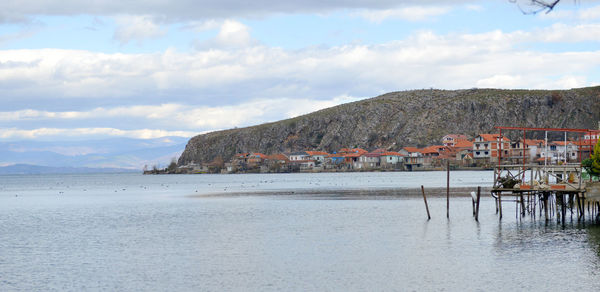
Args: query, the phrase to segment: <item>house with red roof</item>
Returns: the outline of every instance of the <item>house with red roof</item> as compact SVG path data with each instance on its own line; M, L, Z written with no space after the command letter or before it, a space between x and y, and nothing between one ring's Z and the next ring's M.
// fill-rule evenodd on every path
M548 142L548 145L541 148L540 155L540 162L543 163L556 164L560 162L574 162L578 161L578 148L575 142L566 140L568 141L556 141Z
M404 162L403 162L406 169L410 171L413 170L421 168L424 166L424 159L423 154L419 148L413 147L404 147L403 149L398 152L404 155Z
M473 155L474 159L485 159L491 162L498 162L499 155L500 156L508 158L510 149L510 140L504 136L501 137L499 134L480 134L476 136L473 142Z
M449 134L442 137L442 143L444 146L453 147L460 141L464 140L468 140L468 137L464 135L460 134Z
M309 156L308 160L313 160L319 164L323 163L325 162L325 158L329 155L329 153L321 151L305 151Z
M355 163L354 166L355 169L370 169L379 168L380 166L380 161L381 153L376 152L372 152L368 153L369 152L360 154L359 158L358 159L358 163Z
M402 167L403 165L404 159L404 155L398 152L388 151L381 153L380 160L380 164L382 168L394 169L398 169Z

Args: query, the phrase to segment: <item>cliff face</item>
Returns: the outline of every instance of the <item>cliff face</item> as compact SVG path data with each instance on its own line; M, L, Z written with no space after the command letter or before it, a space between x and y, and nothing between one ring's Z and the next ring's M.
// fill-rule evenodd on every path
M600 117L600 87L565 90L512 90L478 89L449 91L445 90L420 90L389 93L373 98L326 109L291 119L255 126L209 133L193 137L188 143L178 162L180 166L192 162L209 162L219 156L227 161L236 153L249 152L273 153L314 149L331 152L343 147L354 147L369 148L378 147L397 150L405 146L421 146L440 143L441 138L448 133L462 133L473 136L479 133L496 132L494 126L512 126L570 128L597 128Z

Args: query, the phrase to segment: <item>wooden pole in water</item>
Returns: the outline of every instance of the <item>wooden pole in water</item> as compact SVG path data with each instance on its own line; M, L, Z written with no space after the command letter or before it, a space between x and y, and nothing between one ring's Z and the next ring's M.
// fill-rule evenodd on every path
M481 188L482 187L478 186L477 191L477 199L476 203L475 220L478 222L479 207L480 203L480 198Z
M548 194L544 192L543 195L544 211L545 216L545 220L548 221L549 217L548 216Z
M426 209L428 218L429 221L431 219L429 210L428 205L426 198L426 195L425 194L423 184L421 187L422 191L422 193Z
M498 202L499 215L499 219L502 219L502 212L501 195L501 191L499 192L497 192Z
M521 216L524 217L525 215L525 206L524 197L522 193L520 194L521 212Z
M450 177L450 171L449 160L447 160L447 218L449 218L449 193L450 181L449 183Z

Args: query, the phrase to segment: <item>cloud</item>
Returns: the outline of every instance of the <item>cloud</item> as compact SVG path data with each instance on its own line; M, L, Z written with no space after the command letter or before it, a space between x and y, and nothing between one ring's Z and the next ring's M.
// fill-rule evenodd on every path
M158 38L164 36L166 33L166 29L160 27L151 16L127 15L120 15L115 17L114 16L117 26L113 38L122 44L126 44L131 41L136 41L139 43L146 39Z
M595 6L587 8L574 10L555 9L550 13L546 13L538 14L538 17L543 19L560 20L568 20L585 21L583 22L590 21L594 21L600 19L600 6Z
M243 46L251 37L248 28L240 22L222 20L217 38L222 41L233 40L230 47L213 47L195 51L183 52L168 50L158 53L125 54L121 53L110 54L76 50L45 49L0 51L0 101L4 105L0 114L0 126L7 136L71 135L93 133L90 129L105 129L98 134L144 136L134 127L191 133L245 126L292 117L344 102L396 90L434 87L448 89L479 87L514 88L538 88L555 89L599 85L597 70L600 65L600 50L552 51L538 50L539 44L590 41L597 41L600 29L596 24L558 25L526 31L505 32L497 30L474 34L438 34L428 31L420 31L404 39L376 45L355 44L331 47L313 47L297 50L290 50L258 44ZM69 133L66 129L73 125L86 130Z
M146 105L124 106L109 108L96 108L85 111L75 111L55 112L30 109L8 112L0 112L0 123L15 122L36 121L38 125L44 125L50 121L57 122L61 120L65 120L71 123L86 124L86 120L97 121L98 119L105 120L115 120L115 127L124 119L135 121L135 125L154 125L169 129L180 129L199 131L214 129L223 129L251 125L268 121L274 121L297 116L340 104L359 100L359 98L343 95L331 99L323 100L299 99L263 99L253 100L235 105L215 106L192 106L181 104ZM129 136L138 137L138 132L129 130L124 132L114 132ZM29 130L21 133L30 133L31 138L39 133ZM88 135L89 133L79 130L75 135ZM42 132L46 134L49 130L44 128ZM102 128L103 133L107 133L107 128ZM291 108L290 104L298 104ZM25 137L29 134L19 134Z
M191 137L197 134L196 132L178 131L168 131L157 129L149 129L127 130L112 128L40 128L27 130L14 128L4 129L0 127L0 138L5 139L30 139L54 137L63 137L100 136L129 137L143 139L147 139L158 138L168 136Z
M245 47L213 47L198 51L184 52L169 50L159 53L128 54L118 53L110 54L76 50L45 49L0 51L0 100L14 108L23 108L20 102L29 104L33 101L50 100L90 100L97 99L99 103L133 101L143 99L153 104L162 103L165 97L183 104L203 104L207 105L228 104L262 98L304 98L308 96L321 99L346 93L355 96L369 96L376 92L401 89L437 87L450 88L471 87L479 81L498 75L523 75L528 82L520 84L531 89L547 83L532 80L555 79L555 74L580 75L596 69L600 61L597 50L547 53L530 48L532 43L598 41L600 26L591 24L574 26L558 25L530 32L521 31L505 32L498 30L475 34L455 34L441 35L426 31L416 33L406 39L377 45L348 45L332 47L312 47L300 50L289 50L261 45ZM234 22L224 22L218 39L233 46L247 44L249 35L245 25ZM512 83L497 83L501 87L512 87Z
M257 45L259 42L252 38L251 36L249 27L240 22L232 20L225 20L220 25L218 34L213 39L202 41L196 43L196 49L200 50L213 49L229 49L242 48L250 46ZM215 24L212 22L208 22L203 25L204 26L197 29L208 29Z
M354 14L373 22L379 23L387 19L399 19L409 21L418 21L429 20L435 17L448 13L451 9L450 7L432 6L429 7L425 6L413 6L411 7L407 7L391 9L371 10L366 10L360 11Z
M144 2L111 0L100 1L56 0L41 1L33 0L23 0L19 1L0 1L0 11L11 11L0 15L0 20L6 21L17 21L31 16L46 15L122 15L149 15L157 17L163 17L171 21L186 21L190 20L223 19L239 17L260 17L272 14L285 13L301 13L324 12L349 9L392 9L401 6L430 5L448 4L446 0L406 0L402 1L384 0L322 0L288 1L260 0L250 1L228 0L207 0L203 1L183 0L157 0ZM454 4L473 1L453 1Z

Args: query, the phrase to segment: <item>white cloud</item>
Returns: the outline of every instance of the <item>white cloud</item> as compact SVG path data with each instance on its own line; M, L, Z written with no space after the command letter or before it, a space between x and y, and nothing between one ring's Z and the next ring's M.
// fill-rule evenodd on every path
M237 49L257 45L257 41L251 37L250 28L242 23L234 20L224 20L219 26L219 33L212 39L201 41L196 43L196 48L200 50L227 49ZM202 29L209 28L214 24L208 23L205 27L199 28Z
M270 117L273 121L293 117L348 102L361 99L343 95L327 100L295 99L260 99L229 106L192 106L180 104L146 105L140 105L124 107L106 108L97 108L86 111L52 112L29 109L10 112L0 112L0 121L7 122L38 121L41 125L51 121L67 120L73 123L84 124L85 120L102 119L112 119L116 120L129 119L135 120L137 124L146 124L153 122L166 128L174 128L191 130L206 129L222 129L243 126L247 126L263 122ZM100 134L139 137L141 133L134 131L120 131L110 128L85 128L85 130L76 131L70 135L89 135L94 130ZM37 135L57 134L50 131L57 130L44 128L34 131L28 130L24 132L10 129L10 133L15 133L27 137L33 137ZM297 104L291 108L290 104ZM189 133L189 130L182 133Z
M235 17L259 17L272 14L283 13L301 13L324 12L349 9L394 9L400 6L429 5L446 5L448 0L404 0L400 2L392 0L316 0L294 1L258 0L252 1L226 0L207 0L203 1L183 0L156 0L143 2L133 1L108 0L100 1L56 0L38 1L34 0L23 0L19 1L0 1L0 11L9 11L10 13L0 14L0 21L20 21L30 16L47 15L118 15L122 14L133 15L150 15L175 21L188 20L225 19ZM462 1L456 0L453 4L472 2L468 0Z
M41 128L25 130L23 129L11 128L5 129L0 127L0 138L5 139L31 139L53 137L69 137L92 136L106 136L129 137L143 139L147 139L158 138L168 136L191 137L199 133L196 132L182 131L168 131L157 129L148 129L126 130L111 128Z
M0 51L0 100L14 103L23 98L40 100L53 98L140 99L153 99L156 104L160 96L182 96L184 103L203 101L213 104L224 103L214 98L220 98L228 103L266 98L300 98L309 96L320 99L347 93L356 96L366 96L385 90L427 88L433 85L446 88L471 87L478 81L500 75L522 75L527 82L522 86L533 88L542 84L530 80L555 79L555 74L580 75L596 69L600 61L597 51L543 53L531 48L525 51L520 48L541 42L570 42L599 40L600 26L590 24L577 26L557 25L531 32L519 31L511 32L493 31L477 34L458 34L440 35L425 31L417 33L407 39L376 45L348 45L329 48L315 47L299 50L288 50L258 45L233 49L213 48L199 51L181 52L170 50L160 53L136 54L109 54L75 50L44 49ZM233 22L222 25L222 39L226 40L230 36L240 36L243 41L248 35L243 24ZM462 74L460 79L452 77L458 73Z
M590 21L594 21L600 19L600 6L593 6L593 7L571 10L555 9L550 13L544 13L538 14L538 18L556 20L558 19L563 20Z
M355 14L372 22L379 23L387 19L400 19L410 21L417 21L428 20L447 13L452 9L450 7L432 6L414 6L410 7L406 7L389 9L375 10L367 10L358 12Z
M600 33L600 28L593 24L571 25L558 25L527 31L505 32L498 30L475 34L452 34L442 35L427 31L421 31L405 39L377 45L349 45L333 47L313 47L300 50L289 50L261 45L220 49L216 48L187 52L170 50L160 53L136 54L109 54L75 50L42 49L36 50L0 50L0 101L3 105L0 120L5 135L14 136L58 135L84 134L94 129L103 129L99 134L144 136L137 130L120 130L122 125L141 125L145 128L192 133L244 126L287 118L356 99L348 96L368 96L396 90L433 87L448 89L479 87L556 89L598 85L597 69L600 65L600 50L576 51L543 51L534 49L542 44L552 42L563 43L595 40ZM239 22L222 21L219 36L224 40L249 38L248 28ZM84 100L85 108L70 106L57 110L35 108L37 104L70 104ZM67 132L69 122L86 131ZM95 101L104 106L91 106L87 101ZM25 126L38 131L20 129Z
M113 38L123 44L125 44L131 41L137 41L138 43L146 39L158 38L164 36L166 33L166 29L162 28L151 16L145 15L120 15L114 17L117 25Z

